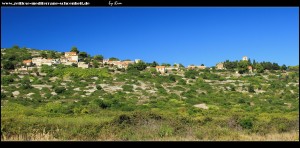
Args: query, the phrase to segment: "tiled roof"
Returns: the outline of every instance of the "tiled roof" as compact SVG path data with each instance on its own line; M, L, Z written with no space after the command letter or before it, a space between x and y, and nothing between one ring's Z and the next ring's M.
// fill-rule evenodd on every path
M66 54L71 55L77 55L77 53L75 52L65 52L65 56Z
M31 63L33 61L31 60L23 60L23 63Z

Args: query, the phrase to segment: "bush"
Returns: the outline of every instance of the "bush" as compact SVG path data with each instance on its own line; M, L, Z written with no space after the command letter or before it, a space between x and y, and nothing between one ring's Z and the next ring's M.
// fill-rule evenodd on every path
M99 85L97 85L96 88L98 90L102 90L103 88Z
M1 94L1 99L7 98L6 97L6 93L5 95L2 91Z
M253 119L248 117L247 118L243 118L239 120L239 124L242 128L247 129L251 129L253 126Z
M169 80L172 82L176 82L176 79L174 75L169 75Z
M248 88L248 92L253 93L255 93L253 85L249 85Z
M54 91L58 94L63 93L66 89L63 87L57 87L53 89L55 90Z
M22 89L29 89L34 88L28 83L22 83L21 86Z
M195 79L196 75L197 77L199 73L195 70L189 70L184 73L185 77L186 78L190 78Z
M109 102L105 101L104 101L101 99L96 99L92 101L93 103L94 104L95 104L100 107L100 108L105 109L111 106L111 104Z
M132 92L133 90L133 86L131 85L124 85L122 86L123 90L123 91L127 91Z
M12 76L1 76L1 84L6 85L6 84L10 84L10 83L14 82L14 80Z
M186 81L182 79L181 78L178 82L178 85L186 85Z

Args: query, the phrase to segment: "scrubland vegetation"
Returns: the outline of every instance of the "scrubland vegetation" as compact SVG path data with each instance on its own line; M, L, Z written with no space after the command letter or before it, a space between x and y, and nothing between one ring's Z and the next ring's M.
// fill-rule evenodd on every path
M268 140L299 141L299 66L290 67L286 70L273 70L250 74L238 74L229 70L201 70L197 69L193 70L182 69L178 71L171 71L163 75L150 68L135 65L125 70L112 70L106 67L83 69L70 66L59 65L53 66L43 66L36 70L21 74L12 70L17 64L20 57L15 57L13 65L6 64L10 50L7 49L1 63L7 66L1 69L1 140L142 140L206 140ZM31 56L28 50L20 50L13 49L16 56L19 51L25 56ZM194 106L201 104L199 108Z

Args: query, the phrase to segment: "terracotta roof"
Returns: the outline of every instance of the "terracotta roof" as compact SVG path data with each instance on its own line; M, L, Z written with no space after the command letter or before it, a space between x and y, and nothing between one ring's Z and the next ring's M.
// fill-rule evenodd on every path
M31 60L23 60L23 63L31 63L33 61Z
M71 55L77 55L77 53L75 52L65 52L65 56L66 54Z
M156 66L156 68L165 68L165 66Z

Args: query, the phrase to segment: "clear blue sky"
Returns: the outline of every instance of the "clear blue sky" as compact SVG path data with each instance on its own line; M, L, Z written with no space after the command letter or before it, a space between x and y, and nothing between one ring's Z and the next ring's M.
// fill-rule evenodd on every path
M49 49L59 51L69 51L72 46L76 46L80 51L85 51L92 55L101 54L106 58L115 57L122 59L141 59L147 62L157 61L159 63L181 63L186 66L190 64L212 66L227 59L232 60L241 60L242 56L246 56L257 61L266 61L275 62L279 64L294 65L298 65L299 61L299 7L293 7L195 7L143 7L139 8L133 7L113 8L107 7L73 8L59 8L43 7L37 8L30 7L26 8L1 8L1 48L7 48L16 45L23 47L39 49Z

